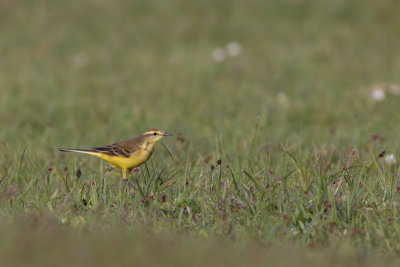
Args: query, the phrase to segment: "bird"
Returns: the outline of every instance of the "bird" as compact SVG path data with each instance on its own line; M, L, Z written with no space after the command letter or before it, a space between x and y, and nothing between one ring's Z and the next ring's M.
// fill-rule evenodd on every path
M64 152L75 152L87 154L98 157L108 162L112 165L122 170L122 178L124 182L127 182L127 172L139 166L144 163L149 159L153 152L155 144L164 137L173 135L173 134L164 132L156 128L151 128L142 133L141 136L114 143L109 145L87 149L73 149L59 148L59 151Z

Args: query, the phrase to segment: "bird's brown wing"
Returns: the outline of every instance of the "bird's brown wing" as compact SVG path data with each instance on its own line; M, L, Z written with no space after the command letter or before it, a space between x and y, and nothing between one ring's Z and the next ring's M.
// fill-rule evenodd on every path
M112 144L113 145L109 145L101 147L97 147L92 149L94 152L98 152L109 155L113 156L128 157L129 157L131 153L128 151L120 148Z
M131 154L139 149L139 146L140 142L139 138L133 138L123 141L119 142L109 145L101 147L97 147L93 149L93 151L100 152L108 155L115 156L126 157L130 157Z

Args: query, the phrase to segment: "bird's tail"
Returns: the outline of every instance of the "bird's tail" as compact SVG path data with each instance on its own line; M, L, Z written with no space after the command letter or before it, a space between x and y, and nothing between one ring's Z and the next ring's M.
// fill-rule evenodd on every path
M75 152L89 154L93 155L95 154L99 154L94 151L95 150L89 149L71 149L59 148L58 150L62 152Z

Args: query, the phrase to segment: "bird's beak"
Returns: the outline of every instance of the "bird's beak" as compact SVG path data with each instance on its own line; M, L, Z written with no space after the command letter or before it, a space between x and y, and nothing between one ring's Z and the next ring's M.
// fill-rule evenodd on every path
M172 136L174 134L170 133L164 133L163 136Z

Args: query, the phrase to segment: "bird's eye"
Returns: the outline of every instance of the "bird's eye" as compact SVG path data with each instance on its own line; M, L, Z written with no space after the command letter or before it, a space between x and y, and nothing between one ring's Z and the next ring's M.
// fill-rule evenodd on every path
M155 133L154 131L153 135L157 135L156 131Z

